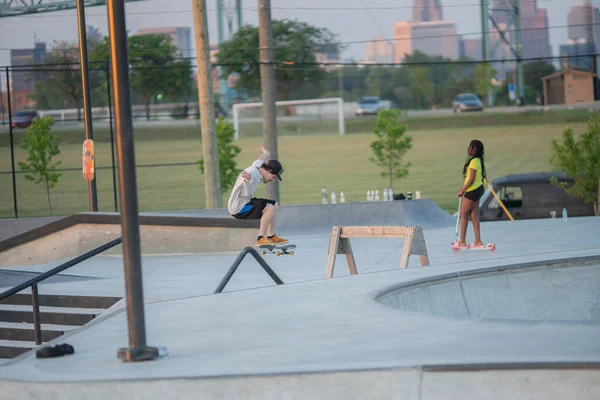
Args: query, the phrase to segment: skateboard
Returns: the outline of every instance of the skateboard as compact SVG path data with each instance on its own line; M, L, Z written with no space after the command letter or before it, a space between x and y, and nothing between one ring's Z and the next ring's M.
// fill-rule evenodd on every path
M86 139L83 144L83 176L88 182L94 179L95 170L94 149L94 142L90 139Z
M259 246L260 252L261 255L270 254L275 254L276 256L288 254L286 255L294 255L294 251L290 249L295 249L297 245L289 244L284 244L282 245L263 245Z

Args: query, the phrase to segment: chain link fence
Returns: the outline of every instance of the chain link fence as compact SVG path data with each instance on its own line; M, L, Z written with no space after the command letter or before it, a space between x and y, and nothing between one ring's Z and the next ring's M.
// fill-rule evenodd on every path
M277 110L279 135L339 134L339 112L333 99L342 98L346 133L370 132L374 124L374 115L381 108L400 108L407 116L426 114L450 115L454 110L456 96L462 93L472 93L479 97L484 107L517 107L520 100L525 105L541 106L545 103L542 78L562 69L583 68L580 59L591 56L530 60L523 64L524 87L518 92L516 63L508 61L499 65L471 61L455 62L426 59L402 66L381 64L275 64L277 101L299 101L332 98L332 103L278 105ZM81 145L85 137L79 64L2 67L0 73L0 218L49 216L47 195L42 187L27 180L18 163L27 159L27 152L20 147L32 118L45 115L54 118L53 133L62 138L59 171L63 174L50 193L53 215L66 215L89 210L87 183L81 176ZM146 64L142 68L132 64L132 73L145 68L141 83L132 79L132 113L135 127L136 157L140 211L148 211L204 208L203 178L196 163L202 157L197 88L194 65L168 67L175 77L170 86L177 86L178 76L188 75L186 87L178 90L143 90L147 87L156 87L155 82L143 83L165 67ZM91 102L96 155L98 201L99 211L117 211L116 165L113 156L115 142L109 68L107 64L91 62L90 67ZM232 119L232 107L239 103L260 102L260 80L256 66L241 65L238 72L223 77L224 66L214 66L213 83L217 115ZM241 138L262 136L262 109L257 107L239 112L239 132ZM361 98L378 98L377 108L359 113ZM35 109L35 115L22 112Z

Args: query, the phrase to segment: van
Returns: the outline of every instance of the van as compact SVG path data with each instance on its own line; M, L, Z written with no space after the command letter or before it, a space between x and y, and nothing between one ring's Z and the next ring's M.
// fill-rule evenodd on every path
M503 203L514 219L527 219L550 218L551 211L555 211L557 217L561 217L563 208L566 208L569 217L586 216L594 216L593 203L586 203L580 198L570 195L563 189L550 183L551 177L555 177L560 181L572 184L573 180L562 173L554 172L545 172L543 173L531 173L505 176L492 181L491 186ZM508 217L488 188L480 200L480 221L493 221L508 220Z

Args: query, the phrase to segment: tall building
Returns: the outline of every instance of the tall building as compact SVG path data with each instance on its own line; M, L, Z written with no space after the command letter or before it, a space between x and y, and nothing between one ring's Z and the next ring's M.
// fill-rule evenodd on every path
M389 63L393 62L393 49L391 44L383 38L377 37L371 40L366 44L365 55L365 62L370 63Z
M578 38L576 39L568 39L566 43L559 46L559 53L561 57L561 64L564 69L574 69L582 71L593 72L593 66L591 58L583 56L589 53L587 41L585 38Z
M42 81L44 77L44 73L39 71L35 72L27 69L14 69L11 73L11 87L12 97L15 102L13 110L19 110L30 105L29 95L38 82ZM37 42L33 49L12 49L10 52L11 66L26 66L38 64L43 64L46 53L46 44Z
M600 9L596 7L593 8L591 15L592 21L588 22L587 19L585 2L580 3L571 7L571 11L568 15L569 35L569 39L575 41L579 39L587 39L587 25L591 22L592 26L591 27L596 48L596 49L600 49L600 27L595 24L600 23Z
M470 58L477 61L483 61L482 48L482 40L479 38L473 38L469 39L461 38L459 41L459 58L466 57Z
M520 19L521 27L522 57L525 58L550 57L552 53L549 39L547 10L537 7L537 0L519 0ZM512 0L493 0L491 12L495 21L500 24L512 27L508 30L514 30L514 24L515 13L509 10L513 10ZM507 32L512 36L515 32Z
M166 34L172 38L172 43L178 50L180 55L185 58L189 58L193 57L192 53L191 36L191 29L188 27L165 27L161 28L147 28L138 30L137 34Z
M456 33L456 24L452 21L413 22L403 21L398 21L394 27L395 53L395 62L400 63L404 61L406 55L412 55L416 50L431 56L441 56L450 59L457 59L459 55L459 38Z
M413 5L413 22L424 22L443 21L442 8L440 0L414 0Z

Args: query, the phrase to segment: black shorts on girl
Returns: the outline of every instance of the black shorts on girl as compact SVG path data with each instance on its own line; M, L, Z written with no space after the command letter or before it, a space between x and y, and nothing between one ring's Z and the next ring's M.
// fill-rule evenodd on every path
M232 216L238 219L261 219L263 212L264 208L269 204L275 205L277 201L258 198L251 198L251 200L243 206L239 213Z
M473 201L479 201L479 200L482 196L483 195L485 190L483 185L480 185L479 187L471 191L467 191L464 195L466 199Z

